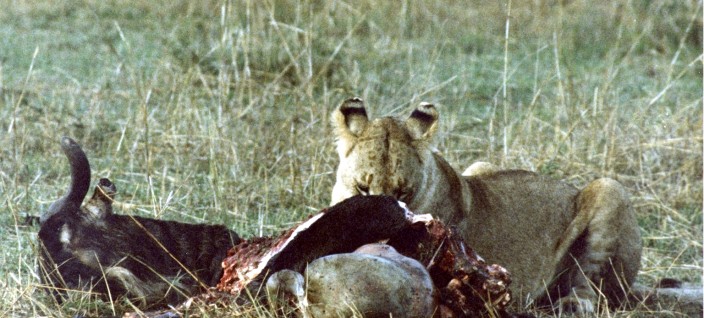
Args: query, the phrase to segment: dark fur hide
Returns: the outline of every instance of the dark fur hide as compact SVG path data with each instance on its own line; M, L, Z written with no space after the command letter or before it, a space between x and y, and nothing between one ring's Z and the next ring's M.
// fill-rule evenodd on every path
M222 275L221 263L229 249L240 241L237 234L220 225L191 224L125 215L112 214L112 201L116 192L115 186L107 179L101 179L92 198L83 207L81 204L89 186L90 170L86 157L78 144L65 136L60 143L71 164L72 184L66 195L50 206L49 210L42 216L39 237L41 244L40 259L42 280L60 302L64 289L76 289L87 290L114 298L125 296L138 301L143 309L177 302L203 288L214 286Z

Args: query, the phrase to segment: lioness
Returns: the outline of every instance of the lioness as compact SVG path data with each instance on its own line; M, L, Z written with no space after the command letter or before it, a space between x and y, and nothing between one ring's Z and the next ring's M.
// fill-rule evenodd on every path
M590 313L594 311L599 292L604 294L610 306L615 306L625 299L639 269L642 246L636 219L625 189L616 181L606 178L594 180L581 191L565 183L530 172L519 170L500 171L485 164L468 170L468 175L459 175L430 145L438 123L438 112L432 104L421 103L406 120L389 117L369 120L363 101L357 97L344 101L332 115L340 161L332 194L332 205L355 194L387 194L405 202L413 212L434 214L448 224L457 226L466 241L491 263L499 263L512 273L514 298L541 306L554 306L562 312Z

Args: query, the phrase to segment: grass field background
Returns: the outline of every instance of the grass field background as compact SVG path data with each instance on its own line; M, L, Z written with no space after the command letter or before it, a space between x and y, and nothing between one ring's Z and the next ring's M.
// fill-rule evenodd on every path
M355 95L364 98L373 116L406 115L421 101L437 103L442 118L435 145L458 171L481 159L504 167L535 170L580 186L601 175L617 179L630 190L644 238L643 266L638 281L648 285L666 276L701 283L702 265L702 1L686 0L642 1L333 1L48 1L44 2L0 0L0 150L0 316L118 315L130 305L105 303L82 296L59 306L37 290L37 226L23 224L23 214L40 215L69 185L68 165L58 146L60 135L72 136L82 144L90 159L94 178L110 177L118 187L118 212L179 221L225 223L246 237L276 233L328 205L337 161L329 115L342 100ZM252 316L269 315L256 309Z

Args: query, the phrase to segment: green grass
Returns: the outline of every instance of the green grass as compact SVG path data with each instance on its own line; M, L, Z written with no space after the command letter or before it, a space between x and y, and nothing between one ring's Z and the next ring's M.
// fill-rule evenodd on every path
M648 285L666 276L702 283L702 1L573 1L561 6L558 1L352 1L227 1L154 3L150 1L56 1L46 4L2 0L0 15L0 167L0 316L68 316L78 313L110 315L130 308L79 297L61 306L54 303L37 290L36 227L21 224L22 213L38 215L62 194L69 182L68 167L57 142L62 134L76 138L88 153L96 177L110 177L118 187L119 212L191 222L226 223L244 236L273 234L327 205L337 162L328 115L345 97L363 96L375 116L408 113L411 106L425 100L439 104L442 119L436 146L459 171L478 160L490 161L503 167L533 169L580 186L601 175L617 179L630 190L644 238L643 268L638 281ZM506 34L506 18L510 4L510 29ZM268 315L259 309L245 315Z

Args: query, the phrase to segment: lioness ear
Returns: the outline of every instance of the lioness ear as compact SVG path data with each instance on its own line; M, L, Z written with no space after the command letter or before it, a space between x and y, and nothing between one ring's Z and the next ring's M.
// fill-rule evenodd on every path
M414 140L429 140L437 129L437 124L439 116L436 108L433 104L422 102L411 114L405 123L408 130Z
M363 100L357 97L353 97L344 101L333 114L332 118L333 124L338 142L338 152L342 155L348 151L355 142L357 138L365 129L369 121Z
M340 132L357 136L362 132L368 123L368 119L363 99L356 97L345 100L334 114L334 124L338 130L338 135Z

